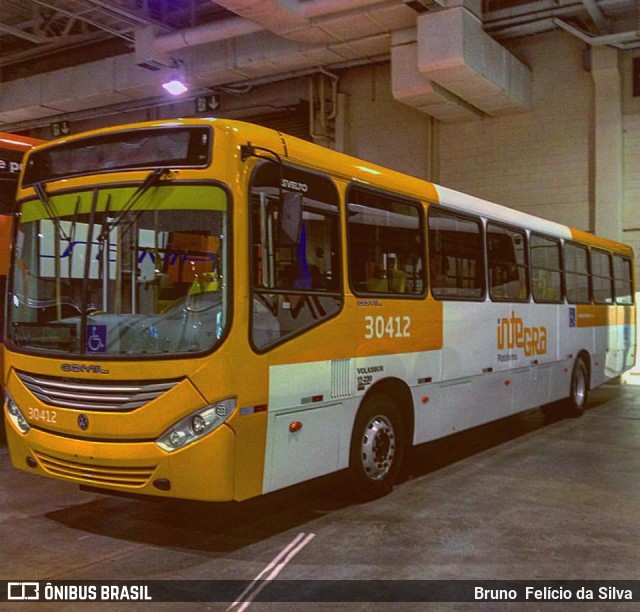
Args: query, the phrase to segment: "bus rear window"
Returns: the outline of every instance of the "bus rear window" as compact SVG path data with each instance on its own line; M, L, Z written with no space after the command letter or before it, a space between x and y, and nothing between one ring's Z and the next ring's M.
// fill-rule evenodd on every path
M200 126L149 128L104 134L93 136L46 147L31 154L28 160L22 184L27 186L42 182L92 173L166 167L171 168L204 167L208 165L211 146L212 133L209 128Z
M609 253L596 249L592 249L591 255L593 293L595 302L601 304L612 304L614 300L613 295L611 257Z
M632 277L632 271L630 259L615 254L613 259L614 267L614 278L615 300L617 304L633 304Z

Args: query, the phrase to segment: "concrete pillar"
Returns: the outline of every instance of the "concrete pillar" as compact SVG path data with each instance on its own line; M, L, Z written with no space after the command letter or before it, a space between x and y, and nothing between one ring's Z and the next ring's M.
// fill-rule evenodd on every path
M622 86L617 49L606 47L592 47L591 52L591 71L594 84L594 171L593 175L594 185L593 222L595 233L601 236L616 240L622 241L623 165L622 100Z

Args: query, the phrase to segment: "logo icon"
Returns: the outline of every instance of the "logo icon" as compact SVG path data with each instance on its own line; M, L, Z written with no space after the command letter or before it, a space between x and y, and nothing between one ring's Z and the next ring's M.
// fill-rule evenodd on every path
M89 419L87 415L83 414L80 414L77 420L78 426L82 431L83 431L87 430L89 426Z
M8 587L7 600L39 600L39 582L8 582Z
M86 348L89 353L98 353L105 352L107 347L107 325L89 325L87 332Z
M65 363L61 365L61 370L65 372L80 373L105 374L109 374L109 370L104 369L100 365L96 364L85 364L69 363Z

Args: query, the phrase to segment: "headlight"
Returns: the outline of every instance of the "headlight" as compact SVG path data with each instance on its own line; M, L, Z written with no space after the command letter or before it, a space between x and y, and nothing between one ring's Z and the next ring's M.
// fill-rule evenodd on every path
M30 430L30 426L26 419L9 393L5 389L5 401L7 413L9 417L16 427L25 435Z
M180 449L203 437L221 425L233 411L236 404L235 399L228 399L211 405L195 412L182 419L165 432L156 440L156 444L165 451L170 452Z

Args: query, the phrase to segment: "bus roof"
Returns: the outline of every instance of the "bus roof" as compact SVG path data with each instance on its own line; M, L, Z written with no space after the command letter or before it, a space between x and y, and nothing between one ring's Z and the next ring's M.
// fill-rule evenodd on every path
M217 131L228 134L238 145L251 143L257 146L269 147L292 162L308 168L323 171L347 181L355 181L375 188L391 190L405 196L436 204L444 205L458 210L567 239L577 240L594 246L631 254L633 249L623 244L537 216L435 184L429 181L378 165L266 127L239 120L220 118L188 118L180 119L148 121L107 127L47 142L21 137L16 138L46 147L102 134L149 128L166 128L190 125L208 125Z

